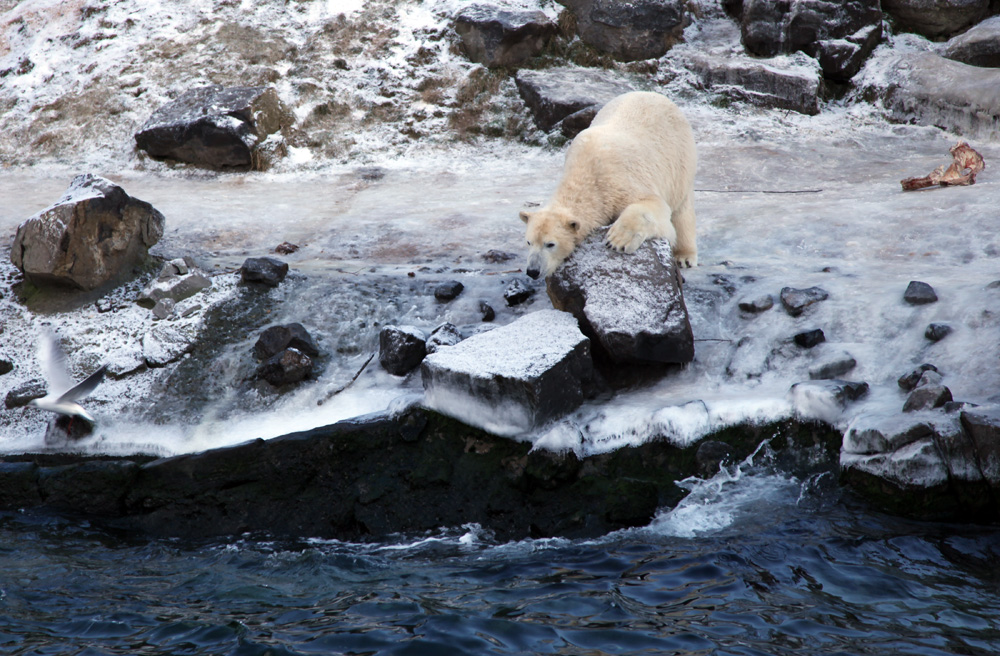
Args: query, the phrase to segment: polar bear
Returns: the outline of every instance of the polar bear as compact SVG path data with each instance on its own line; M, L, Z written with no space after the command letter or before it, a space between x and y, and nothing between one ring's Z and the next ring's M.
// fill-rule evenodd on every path
M620 252L634 252L647 238L664 238L669 241L679 266L696 267L695 215L692 200L697 155L690 125L678 107L663 95L650 92L629 92L610 101L597 113L591 125L574 139L567 152L562 178L548 203L536 211L521 211L520 216L527 226L526 235L529 252L526 273L533 278L550 275L594 229L611 223L606 240L608 246Z

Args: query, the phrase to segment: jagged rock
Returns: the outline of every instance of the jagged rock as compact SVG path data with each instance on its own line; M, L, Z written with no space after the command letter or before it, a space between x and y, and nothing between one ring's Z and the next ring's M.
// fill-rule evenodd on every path
M514 435L526 432L575 409L583 400L594 375L590 351L590 342L581 332L573 315L555 310L544 310L526 315L510 324L471 337L451 347L426 356L421 366L426 406L497 435Z
M1000 67L1000 16L995 16L979 23L964 33L954 37L946 45L942 53L946 58L973 66L981 67L996 68Z
M797 289L786 287L780 291L780 299L784 308L788 314L794 317L800 316L807 308L816 303L826 300L829 296L828 292L819 287L812 287L805 289Z
M146 260L149 248L156 244L163 235L165 218L148 203L129 196L122 188L103 178L89 174L75 176L64 195L55 204L32 217L19 226L11 250L11 260L33 284L65 286L86 290L94 289L132 272L133 268Z
M938 298L933 288L927 283L916 281L911 281L908 285L904 293L904 301L912 305L921 305L936 302Z
M277 387L300 382L312 374L313 362L309 356L296 348L289 347L265 360L258 368L257 373L258 377Z
M289 264L273 258L265 257L246 259L240 269L241 279L243 283L257 283L274 288L283 281L289 270Z
M929 38L949 37L980 21L988 15L990 8L990 0L882 0L883 10L892 18L898 29L919 33Z
M597 114L603 106L603 104L594 104L573 113L565 117L557 123L557 126L564 137L571 139L590 126Z
M464 289L464 285L458 281L449 281L440 284L435 288L434 293L435 298L441 301L449 301L454 299L461 294Z
M796 344L804 348L812 348L823 342L826 340L825 335L821 329L813 329L815 330L806 331L796 334L793 338Z
M224 88L218 85L195 88L156 110L135 135L137 147L158 159L172 159L214 169L266 170L274 158L281 155L281 149L266 147L270 135L277 135L295 122L283 105L274 89L269 87L240 87Z
M193 349L197 339L197 328L191 324L178 322L161 323L155 324L142 338L142 358L149 367L161 367L182 357Z
M496 316L495 310L488 302L484 301L479 301L479 310L482 317L482 321L486 322L490 322L494 320Z
M5 408L10 409L27 406L29 402L35 399L43 397L47 394L47 387L45 381L39 379L35 379L27 382L9 391L5 398Z
M897 382L900 388L908 392L913 390L918 384L925 372L929 371L938 372L938 370L933 364L924 363L914 370L900 377Z
M913 389L929 386L936 386L941 384L943 377L937 370L925 370L920 376L917 382L914 386Z
M740 16L742 40L748 52L757 56L770 57L800 50L819 60L825 77L844 83L854 76L881 39L882 11L878 0L849 0L842 2L828 2L821 0L801 0L794 2L776 2L772 0L743 0Z
M853 357L846 353L837 358L808 369L810 379L815 380L838 379L854 369L857 363Z
M947 387L937 384L928 384L923 386L919 386L911 392L903 406L903 412L911 412L942 407L946 403L953 400L951 391Z
M941 323L933 323L928 325L927 329L925 331L925 338L934 342L938 342L948 336L953 330L950 325Z
M289 324L270 326L262 332L254 346L254 356L261 360L271 358L287 348L293 348L311 357L319 356L319 350L314 340L308 331L300 323L294 322Z
M422 361L427 353L426 346L426 338L422 331L414 327L389 325L382 328L379 335L379 363L385 370L394 375L405 375L417 367Z
M191 270L190 265L183 259L178 258L165 264L156 280L152 281L141 293L136 302L143 307L153 308L161 301L167 299L174 303L184 300L205 289L212 285L211 280L202 274Z
M455 18L455 30L459 34L463 51L470 60L491 67L514 67L539 53L557 32L557 26L541 11L502 8L489 5L477 4L463 8Z
M426 350L427 354L435 353L442 347L452 346L461 342L464 338L461 332L454 324L448 323L444 323L434 329L431 333L426 342Z
M848 429L845 434L842 449L844 453L863 455L881 454L897 450L914 442L931 437L934 431L930 423L923 417L892 415L884 416L865 416L857 418Z
M969 436L974 446L976 457L975 461L983 475L993 488L1000 488L1000 407L993 406L986 408L980 408L962 411L960 417L962 425Z
M530 110L537 126L544 131L549 131L560 121L566 117L585 108L603 104L619 95L634 90L630 84L615 74L607 71L566 67L557 67L541 70L521 70L517 72L515 79L520 95Z
M930 52L897 55L884 62L883 67L892 72L884 83L879 75L864 84L865 96L880 98L891 120L939 126L944 129L966 135L992 135L1000 118L1000 70L973 66L950 60Z
M155 319L160 320L165 320L171 315L174 309L175 303L171 298L165 298L156 302L151 311Z
M769 294L765 294L756 298L739 301L738 306L740 310L754 314L761 313L770 309L774 304L773 296Z
M594 352L614 363L688 363L695 357L693 335L671 247L666 240L648 240L633 254L616 253L605 246L607 228L601 228L590 234L546 281L548 293L554 307L571 313L578 320L581 330L591 339Z
M686 56L690 70L698 76L706 87L719 92L728 97L762 107L792 110L803 114L814 115L818 113L822 81L819 67L814 61L803 55L780 57L763 61L734 55L722 56L701 52L688 52Z
M796 412L799 416L826 421L835 421L851 403L866 395L869 390L869 385L864 382L855 382L832 379L830 380L813 380L796 383L789 389L789 397Z
M523 303L534 295L535 289L527 283L519 279L513 279L504 292L503 296L508 306L512 307Z
M682 39L682 32L687 23L686 6L682 0L560 0L563 4L572 10L577 19L577 33L585 43L620 60L629 61L661 57L674 45Z

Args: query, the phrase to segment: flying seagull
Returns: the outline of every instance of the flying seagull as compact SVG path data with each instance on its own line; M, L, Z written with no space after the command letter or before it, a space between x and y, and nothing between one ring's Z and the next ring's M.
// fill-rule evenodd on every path
M77 402L93 392L103 379L108 365L104 365L77 385L69 375L66 356L53 334L43 332L40 339L39 350L39 360L48 384L48 392L46 396L30 401L28 405L73 418L82 417L92 424L96 423L95 418Z

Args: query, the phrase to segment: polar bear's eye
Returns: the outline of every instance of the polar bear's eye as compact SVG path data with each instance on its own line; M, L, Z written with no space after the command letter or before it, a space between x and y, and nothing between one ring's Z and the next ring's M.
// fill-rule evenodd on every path
M554 242L547 242L546 244L546 248L550 249L554 249L556 247L556 243Z

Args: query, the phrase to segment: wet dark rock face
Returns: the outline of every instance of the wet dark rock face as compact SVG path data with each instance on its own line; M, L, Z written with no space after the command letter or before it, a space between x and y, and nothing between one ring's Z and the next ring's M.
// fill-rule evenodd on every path
M627 2L612 0L559 0L573 12L577 21L577 33L585 43L620 60L631 61L661 57L674 45L682 39L682 32L687 23L686 4L679 0L634 0Z
M884 9L899 29L918 33L930 38L951 37L981 20L990 13L991 0L880 0Z
M502 8L483 4L475 4L462 9L454 19L455 30L460 37L462 50L470 60L491 67L513 67L538 54L557 32L557 27L543 12Z
M700 77L705 86L732 99L767 108L786 109L809 115L819 114L820 97L823 87L819 69L789 68L771 61L732 56L726 57L704 52L691 52L686 55L691 70Z
M623 527L647 525L659 508L673 506L687 493L673 483L706 466L695 445L682 449L661 441L581 459L574 454L532 450L530 444L496 437L432 412L413 410L393 418L378 416L343 422L305 432L196 454L156 460L145 458L87 458L65 454L0 458L0 509L38 508L90 518L98 523L148 535L187 538L234 536L250 531L265 531L273 535L364 540L399 532L416 532L477 522L502 541L548 536L595 537ZM794 452L794 447L823 447L825 467L833 462L840 434L823 425L786 422L756 427L744 426L723 430L711 439L726 444L733 460L745 458L767 437L776 453Z
M566 67L558 67L538 71L522 70L517 73L515 79L520 94L531 112L537 126L544 131L550 131L562 120L579 111L601 105L622 94L634 90L628 82L615 74L607 71Z
M285 278L289 269L289 264L275 258L267 257L260 257L246 259L240 270L241 281L245 283L258 284L269 287L277 287Z

